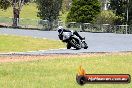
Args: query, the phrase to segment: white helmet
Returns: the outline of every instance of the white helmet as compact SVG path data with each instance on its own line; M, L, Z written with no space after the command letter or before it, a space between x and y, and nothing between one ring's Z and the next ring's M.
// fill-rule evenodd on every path
M57 30L60 34L63 30L63 27L61 26L60 25L57 29Z
M61 27L60 25L58 28L59 31L59 29L63 29L62 25Z

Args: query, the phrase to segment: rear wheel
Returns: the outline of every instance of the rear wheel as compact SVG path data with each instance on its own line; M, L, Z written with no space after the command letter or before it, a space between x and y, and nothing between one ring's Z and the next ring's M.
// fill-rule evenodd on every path
M70 49L71 47L71 46L68 42L67 44L67 49Z
M79 41L80 40L74 37L73 36L70 42L73 47L77 49L81 49L81 42Z

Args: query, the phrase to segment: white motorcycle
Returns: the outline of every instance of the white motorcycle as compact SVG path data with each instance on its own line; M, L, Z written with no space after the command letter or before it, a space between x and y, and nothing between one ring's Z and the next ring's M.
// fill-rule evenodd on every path
M87 49L88 47L88 46L85 41L86 40L80 40L80 38L75 35L71 32L62 32L62 33L58 35L60 40L62 40L62 42L66 42L67 44L67 49L70 49L72 47L76 48L78 50L82 48Z

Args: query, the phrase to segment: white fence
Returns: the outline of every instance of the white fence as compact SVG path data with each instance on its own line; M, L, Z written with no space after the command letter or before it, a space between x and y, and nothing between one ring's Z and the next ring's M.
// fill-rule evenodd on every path
M53 30L55 30L58 26L62 25L60 26L63 26L68 29L79 31L95 32L100 32L115 33L128 34L132 34L132 27L131 25L127 26L129 25L117 25L103 24L99 24L83 23L84 24L74 22L66 23L65 23L61 21L55 20L53 23ZM29 29L47 30L49 29L49 23L50 25L49 21L45 20L35 19L26 19L23 18L19 19L19 24L18 24L20 28ZM13 22L13 18L4 17L0 17L0 25L3 25L7 27L12 27Z
M27 28L32 29L46 30L49 28L49 22L47 20L33 19L27 19L21 18L17 21L19 22L18 25L20 28L26 28L29 29ZM7 27L11 27L13 23L13 18L4 17L0 17L0 25L7 26ZM55 20L54 22L53 20L53 29L57 27L59 26L57 25L61 25L64 26L63 22Z

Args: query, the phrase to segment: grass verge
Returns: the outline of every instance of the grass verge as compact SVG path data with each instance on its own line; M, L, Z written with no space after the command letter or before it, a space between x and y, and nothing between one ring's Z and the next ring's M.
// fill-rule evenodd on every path
M54 49L63 48L64 46L64 45L61 41L53 40L43 39L28 37L17 36L5 35L0 35L0 52L16 52L27 51L42 50Z
M13 63L15 62L7 63L1 63L0 66L0 87L3 88L69 88L94 88L131 88L132 84L132 83L128 84L89 84L82 86L78 85L75 80L75 79L79 65L81 65L84 67L88 74L128 74L132 75L132 53L118 54L119 53L115 54L100 54L80 55L76 55L72 56L70 55L54 56L50 56L46 58L45 59L45 55L42 60L42 56L41 59L41 60L25 62L21 62ZM36 57L36 58L40 58L40 57Z

